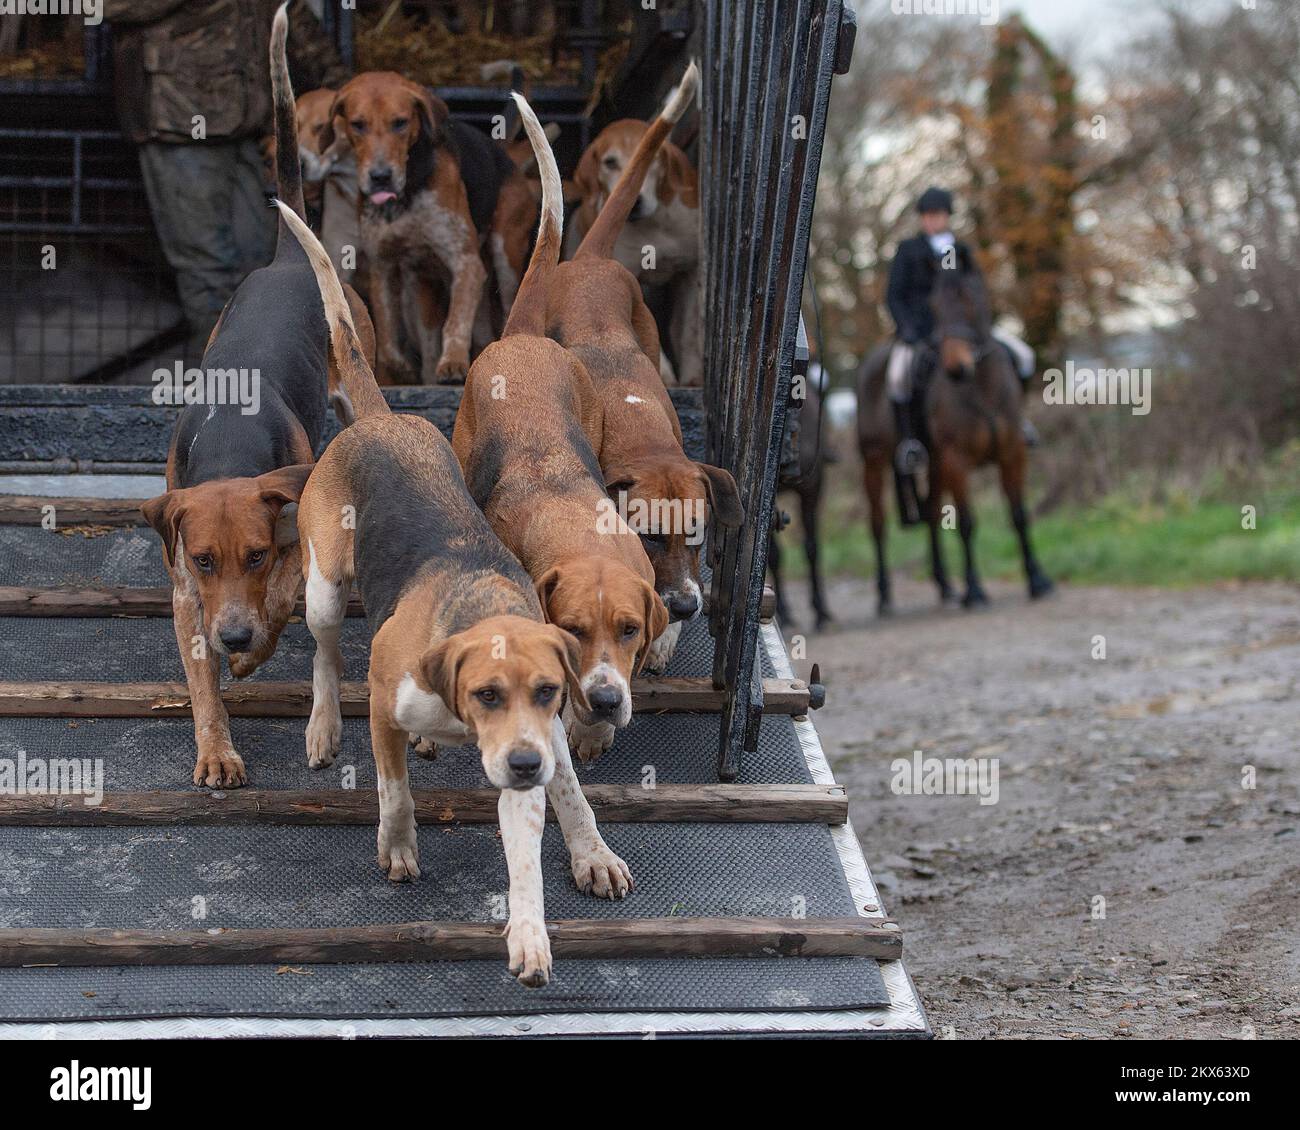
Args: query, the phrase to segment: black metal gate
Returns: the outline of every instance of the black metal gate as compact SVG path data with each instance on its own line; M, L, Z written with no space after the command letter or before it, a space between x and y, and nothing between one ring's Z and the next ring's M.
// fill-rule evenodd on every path
M704 0L705 33L700 164L705 252L704 288L707 410L711 459L733 470L747 514L740 531L716 531L712 546L711 630L717 640L712 679L727 696L721 718L718 771L721 780L736 779L742 752L756 750L762 711L762 687L755 661L759 616L782 435L789 398L808 240L832 75L847 70L856 28L855 14L839 0Z

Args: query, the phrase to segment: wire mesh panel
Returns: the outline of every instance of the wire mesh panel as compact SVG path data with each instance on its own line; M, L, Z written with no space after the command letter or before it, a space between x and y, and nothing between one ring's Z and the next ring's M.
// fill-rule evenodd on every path
M789 398L803 277L831 77L841 62L841 19L851 28L853 15L837 0L705 0L705 88L701 153L702 225L705 242L705 340L716 344L705 360L711 458L734 471L747 517L742 530L714 532L711 628L717 640L713 680L728 692L721 718L719 777L735 779L742 751L755 749L762 694L753 665L784 419Z
M131 379L147 384L148 375L132 371L162 349L184 340L185 330L171 274L157 244L133 153L116 132L96 129L0 129L0 271L8 298L0 310L0 384L95 382Z
M169 361L184 353L185 326L176 300L173 276L154 235L135 150L118 131L109 84L111 33L107 24L85 25L80 19L31 17L6 26L17 32L0 53L0 292L0 384L47 384L69 382L148 381L151 360L164 351Z

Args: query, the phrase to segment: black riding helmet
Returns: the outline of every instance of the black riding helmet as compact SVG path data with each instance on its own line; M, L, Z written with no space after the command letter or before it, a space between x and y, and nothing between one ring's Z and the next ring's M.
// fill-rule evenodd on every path
M952 193L931 185L920 197L916 206L916 212L921 213L944 212L951 215L955 209Z

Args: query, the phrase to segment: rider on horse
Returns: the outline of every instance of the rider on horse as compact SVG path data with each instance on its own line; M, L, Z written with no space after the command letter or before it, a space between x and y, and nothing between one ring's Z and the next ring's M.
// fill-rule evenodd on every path
M954 197L942 188L929 187L916 203L922 232L899 243L890 272L886 300L897 331L887 367L887 385L899 441L895 461L900 472L911 475L926 463L926 451L916 434L911 403L920 375L935 362L931 342L936 326L930 300L939 270L952 269L979 274L979 268L967 245L957 240L950 229ZM1028 345L1003 330L993 330L994 336L1006 349L1021 383L1027 384L1034 371L1034 353ZM1032 443L1036 438L1025 422L1026 438Z

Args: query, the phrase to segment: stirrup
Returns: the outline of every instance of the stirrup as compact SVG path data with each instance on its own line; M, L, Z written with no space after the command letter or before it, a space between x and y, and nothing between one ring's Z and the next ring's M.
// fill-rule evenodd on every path
M1031 421L1026 418L1022 418L1021 425L1021 429L1022 435L1027 446L1031 448L1035 448L1039 445L1041 438L1039 432Z
M899 443L895 455L895 465L898 472L903 475L913 475L928 464L928 456L924 445L914 438L906 438Z

